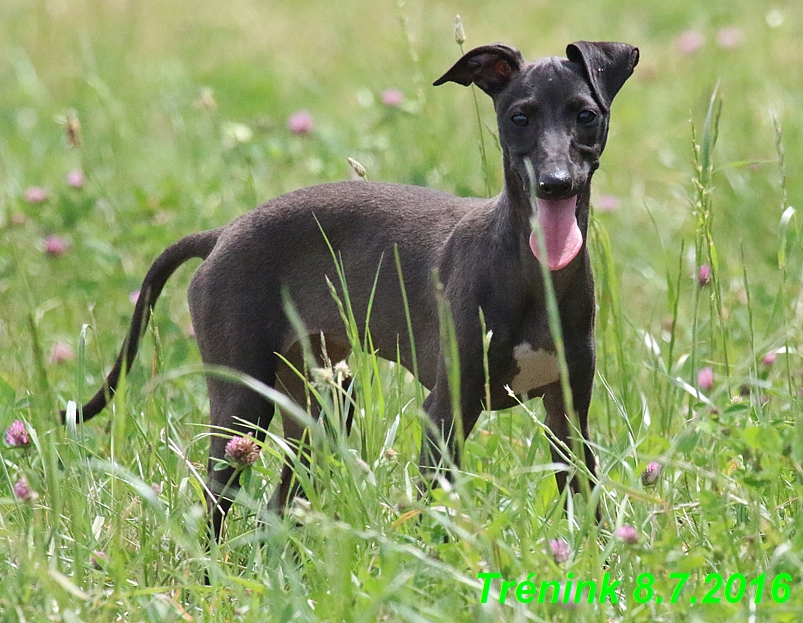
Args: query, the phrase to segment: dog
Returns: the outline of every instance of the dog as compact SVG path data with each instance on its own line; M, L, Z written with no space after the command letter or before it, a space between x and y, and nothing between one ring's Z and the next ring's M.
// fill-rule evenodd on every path
M595 458L589 446L587 419L595 368L594 283L587 247L590 186L607 138L611 102L639 62L639 49L624 43L578 41L567 46L566 55L527 62L518 50L503 44L481 46L466 53L434 85L450 82L478 87L493 99L503 157L504 185L500 194L492 199L462 198L423 187L363 181L333 183L302 189L273 199L220 228L190 235L167 248L154 262L144 279L125 343L103 386L81 410L84 421L99 413L116 390L122 371L130 368L157 298L174 270L191 258L203 259L189 286L189 306L203 363L231 368L286 393L300 405L306 405L305 382L293 369L305 370L300 337L287 315L286 299L292 302L319 357L322 339L332 362L347 358L351 348L338 307L331 294L326 275L335 274L335 255L343 265L350 303L361 335L365 336L369 304L371 341L380 356L403 363L430 392L423 406L432 425L426 426L421 451L421 475L433 474L441 463L444 446L458 464L455 427L468 436L483 408L505 409L528 397L543 396L554 462L562 461L561 444L571 447L572 432L564 401L558 355L549 324L543 266L548 269L558 309L571 397L581 436L583 459L593 474ZM207 374L212 426L219 429L265 431L274 415L274 403L242 384ZM218 434L211 439L207 501L213 535L219 540L223 519L237 491L230 485L235 468L220 469L227 440ZM439 301L445 301L451 314L460 375L459 396L452 398L442 340ZM286 461L271 506L282 510L295 489L292 465ZM298 446L305 429L298 418L282 416L286 440ZM567 472L556 471L558 489L567 487ZM486 353L480 311L491 337ZM485 356L489 387L486 395ZM313 418L321 408L312 404ZM534 231L541 228L543 244Z

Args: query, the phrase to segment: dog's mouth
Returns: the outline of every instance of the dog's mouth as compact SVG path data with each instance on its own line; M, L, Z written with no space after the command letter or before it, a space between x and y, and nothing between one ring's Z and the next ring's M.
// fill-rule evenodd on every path
M576 219L576 209L578 197L576 195L568 198L552 200L536 198L536 218L543 235L545 246L545 255L541 250L535 230L530 234L529 241L530 249L539 262L546 263L550 271L557 271L567 266L579 253L583 244L583 237Z

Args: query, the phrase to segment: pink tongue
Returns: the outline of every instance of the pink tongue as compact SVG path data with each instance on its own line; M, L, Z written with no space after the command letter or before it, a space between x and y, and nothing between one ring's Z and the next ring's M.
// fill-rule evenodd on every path
M529 243L531 250L537 259L543 263L545 258L548 268L552 271L560 270L569 264L579 252L583 243L583 239L575 215L577 195L568 199L554 200L537 199L537 219L543 234L546 245L546 258L542 257L535 232L530 233Z

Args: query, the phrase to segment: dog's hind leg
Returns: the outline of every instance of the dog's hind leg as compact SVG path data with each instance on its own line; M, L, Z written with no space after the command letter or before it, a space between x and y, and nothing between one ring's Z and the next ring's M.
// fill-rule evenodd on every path
M252 434L256 440L262 441L274 415L274 403L253 389L240 382L207 374L207 384L210 402L211 437L208 470L207 509L215 541L220 539L223 520L237 494L239 486L237 469L225 459L226 446L232 437ZM260 335L229 330L227 336L198 330L198 343L204 363L208 365L223 366L247 375L271 387L275 384L278 360L276 340L269 338L277 333L267 331ZM197 326L214 326L210 321L210 312L214 312L216 316L227 311L206 308L199 311L196 307L193 319ZM256 320L240 310L236 319L230 311L226 323L218 322L218 326L244 326Z
M301 345L297 342L285 354L286 361L279 361L276 388L289 396L303 409L308 409L312 418L317 420L322 409L315 398L309 394L306 379L300 375L311 372L306 370ZM268 506L272 511L281 513L285 510L289 502L299 495L303 495L298 478L295 472L293 459L288 456L284 461L279 482ZM282 413L283 432L285 440L298 453L298 459L303 466L309 466L308 449L304 449L303 444L306 427L290 414ZM324 367L327 363L334 364L345 359L351 351L349 347L329 339L326 344L328 362L324 361L320 337L310 335L317 366ZM346 435L349 431L352 413L348 418Z
M246 271L235 272L233 276L226 271L229 266L227 258L213 255L196 271L188 291L189 306L201 356L205 365L225 367L249 376L271 388L275 384L279 352L287 328L284 321L278 292L268 287L252 289ZM275 407L273 402L245 384L212 374L206 376L210 404L211 438L208 471L207 510L214 539L219 541L224 518L238 492L238 469L226 461L225 450L232 435L244 436L250 433L258 440L262 440L274 416Z
M213 430L216 426L232 430L237 435L244 436L250 433L259 441L264 440L264 434L274 414L274 404L243 384L209 376L207 380L210 399L210 408L213 429L211 438L208 473L207 507L215 540L219 541L221 535L223 519L228 512L239 489L236 468L225 461L225 448L231 437L221 430ZM252 370L249 375L268 385L273 385L275 378L275 361L267 363L261 373ZM265 353L265 360L276 359L276 355Z

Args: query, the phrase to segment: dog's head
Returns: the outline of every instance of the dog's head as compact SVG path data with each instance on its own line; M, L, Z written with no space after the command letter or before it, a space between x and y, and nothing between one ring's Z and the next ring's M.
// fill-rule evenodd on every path
M578 195L587 190L606 142L611 102L638 63L638 48L621 43L579 41L566 47L567 58L552 57L526 62L518 50L502 44L484 46L468 51L454 66L435 82L435 86L451 81L467 86L473 83L492 97L496 111L501 146L504 152L507 182L513 184L527 196L533 191L537 198L536 216L544 234L547 250L544 255L532 239L531 246L539 260L546 260L551 270L563 269L579 252L583 243L583 233L578 226L578 210L588 207L578 205Z

